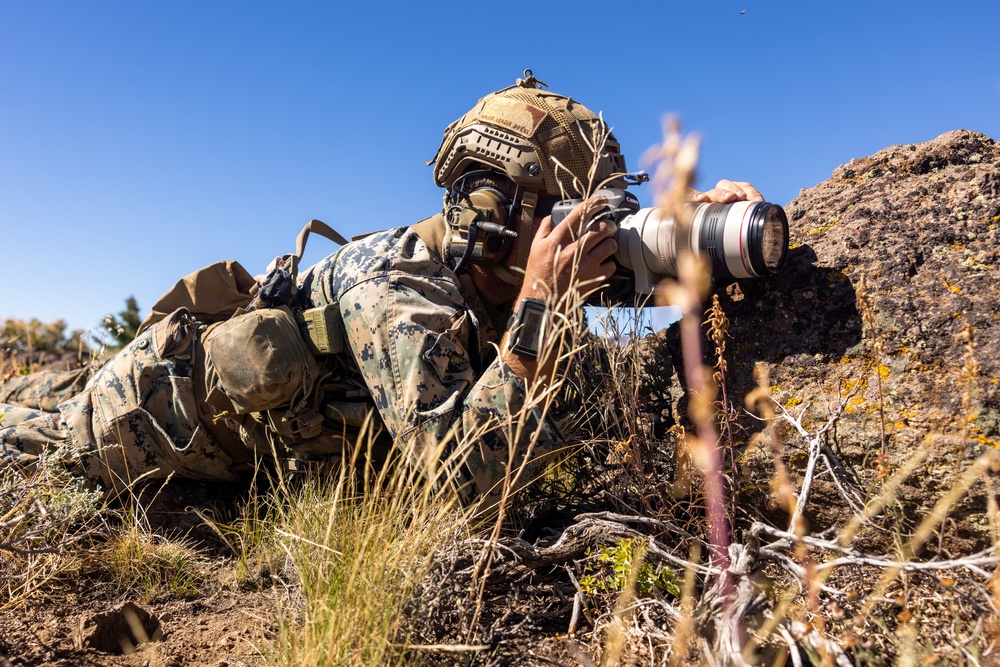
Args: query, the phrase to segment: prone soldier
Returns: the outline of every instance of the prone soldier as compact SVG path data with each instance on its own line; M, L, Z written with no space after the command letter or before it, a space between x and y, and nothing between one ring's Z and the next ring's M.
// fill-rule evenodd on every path
M564 446L558 432L530 397L555 378L555 354L546 354L548 323L580 301L563 297L575 290L593 291L615 273L616 223L605 215L607 198L589 195L600 187L625 188L632 182L618 143L602 119L575 100L548 91L529 71L517 84L486 96L447 128L433 163L435 184L445 189L443 212L419 223L378 232L355 241L298 275L295 256L269 275L293 282L261 302L262 291L235 262L209 267L194 291L176 287L155 307L136 338L91 377L38 374L0 388L0 446L6 464L30 469L42 455L59 453L73 469L118 491L140 478L163 478L172 473L204 480L235 480L259 457L295 460L337 455L362 426L371 426L374 408L388 438L411 466L458 489L463 502L495 501L505 484L532 479L536 467ZM763 200L751 184L722 181L712 191L691 193L691 201ZM557 201L569 198L585 200L555 226L549 215ZM233 296L209 307L189 295L214 291ZM321 323L325 341L342 337L343 347L318 345L307 333ZM249 350L250 340L266 343Z

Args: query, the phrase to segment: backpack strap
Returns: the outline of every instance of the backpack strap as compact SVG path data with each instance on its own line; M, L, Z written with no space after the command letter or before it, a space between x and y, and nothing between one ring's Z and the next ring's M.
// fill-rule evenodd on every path
M289 256L289 261L286 265L294 283L296 281L300 261L304 253L309 235L311 233L316 233L342 246L348 245L348 241L341 235L325 223L317 219L313 219L303 227L298 236L296 242L296 251L294 255Z

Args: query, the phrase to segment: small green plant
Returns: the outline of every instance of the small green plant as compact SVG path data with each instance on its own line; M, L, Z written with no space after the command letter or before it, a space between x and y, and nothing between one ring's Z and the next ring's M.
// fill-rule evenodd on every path
M597 563L606 564L599 567L603 572L594 573L594 568L589 564L579 582L581 588L587 595L599 592L619 592L624 590L635 566L640 566L635 578L636 593L647 594L655 588L666 594L676 597L680 595L680 585L683 581L672 570L665 566L657 570L654 566L644 560L645 550L645 543L637 538L624 538L615 544L600 547L594 557ZM589 549L586 555L591 555Z

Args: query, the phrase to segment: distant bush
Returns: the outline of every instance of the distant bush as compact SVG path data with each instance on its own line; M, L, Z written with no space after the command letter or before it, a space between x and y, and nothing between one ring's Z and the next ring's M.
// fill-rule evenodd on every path
M105 342L110 349L116 350L120 349L132 341L135 337L142 320L137 302L134 296L130 296L125 300L126 308L115 315L106 315L102 325L107 334L107 338Z
M88 332L79 329L66 333L67 324L62 318L49 323L34 319L26 320L11 318L3 320L0 329L0 349L17 352L29 351L38 352L60 352L98 349L104 347L113 351L120 349L133 340L142 321L138 305L133 295L125 299L125 309L114 315L109 314L104 318L101 326Z
M82 331L73 331L68 338L66 334L66 322L60 319L50 323L44 323L37 319L24 320L10 318L4 320L0 332L0 345L18 350L53 351L60 351L72 348L82 335Z

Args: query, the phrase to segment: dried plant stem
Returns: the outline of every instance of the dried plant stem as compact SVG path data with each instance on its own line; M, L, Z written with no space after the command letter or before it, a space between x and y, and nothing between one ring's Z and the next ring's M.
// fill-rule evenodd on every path
M935 526L939 525L959 501L994 463L999 457L994 449L979 457L961 476L947 493L939 499L932 510L921 523L914 534L904 546L901 555L903 561L908 561L916 555L933 533ZM904 568L892 566L882 577L875 590L877 596L881 596ZM867 615L871 612L871 601L863 612Z
M863 565L886 568L892 568L904 571L936 571L963 568L973 569L979 574L983 573L980 567L1000 564L1000 557L988 555L994 551L992 547L964 558L942 561L899 561L879 556L874 556L843 546L836 540L826 540L808 535L802 536L786 531L779 530L760 522L754 522L750 530L753 535L765 534L778 540L769 544L767 549L772 550L793 544L801 544L842 554L842 557L816 564L816 569L820 571L847 565Z
M872 362L874 366L878 399L879 422L880 432L880 453L883 458L887 455L887 442L884 394L882 376L882 361L885 349L884 337L879 328L876 319L876 307L867 286L866 276L862 275L859 281L857 289L858 302L863 322L868 328L871 339Z
M729 543L729 523L725 513L725 500L727 493L722 471L722 459L719 446L719 440L710 417L710 411L693 408L692 413L695 423L705 477L710 542L712 563L724 573L720 576L726 577L729 565L728 547ZM705 368L702 364L701 345L700 312L688 310L681 321L681 335L686 382L693 397L692 403L703 403L711 391L705 379Z
M963 359L963 380L962 403L963 419L962 441L959 461L963 458L970 431L970 423L974 408L974 390L981 368L975 356L976 345L975 336L975 331L971 325L967 325L957 337L964 342Z
M731 664L743 664L742 648L739 644L739 619L734 607L733 575L730 571L730 526L726 511L728 492L725 482L719 437L714 422L714 403L716 388L711 380L712 372L703 363L702 327L703 303L710 288L710 275L703 259L688 251L678 257L678 282L668 288L669 299L682 310L680 332L685 379L690 397L689 411L697 437L693 453L704 475L711 565L720 571L716 586L721 602L721 612L718 617L720 651ZM698 148L697 138L681 138L678 122L669 120L665 129L663 146L656 152L657 167L654 179L660 189L659 206L682 228L692 226L691 214L686 204L694 179Z

